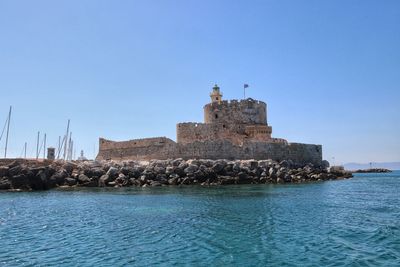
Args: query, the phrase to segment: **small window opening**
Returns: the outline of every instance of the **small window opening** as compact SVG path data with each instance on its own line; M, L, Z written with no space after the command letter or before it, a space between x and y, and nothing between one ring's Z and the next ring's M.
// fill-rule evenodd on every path
M218 119L218 114L215 114L215 119Z

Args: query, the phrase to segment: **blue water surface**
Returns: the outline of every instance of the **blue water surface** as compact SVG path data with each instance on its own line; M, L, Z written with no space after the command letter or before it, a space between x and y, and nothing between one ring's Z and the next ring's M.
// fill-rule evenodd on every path
M153 188L56 190L44 192L13 193L7 192L0 193L0 266L247 266L400 266L400 171L386 174L357 174L354 179L295 185L251 185L208 187L193 186Z

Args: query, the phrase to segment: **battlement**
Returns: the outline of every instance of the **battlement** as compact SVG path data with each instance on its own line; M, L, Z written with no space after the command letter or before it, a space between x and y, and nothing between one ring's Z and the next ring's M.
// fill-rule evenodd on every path
M267 113L266 111L267 107L266 103L248 98L250 99L240 100L241 101L235 100L228 101L214 102L210 103L204 106L204 119L205 123L213 123L236 124L267 124Z
M252 103L259 105L266 105L266 103L262 101L258 100L255 100L251 98L246 98L248 99L239 99L223 100L218 103L219 102L213 102L209 104L213 105L217 105L232 106L241 105L245 104Z
M190 126L199 127L197 126L202 125L205 123L197 122L180 122L182 123L178 123L177 125L182 126Z

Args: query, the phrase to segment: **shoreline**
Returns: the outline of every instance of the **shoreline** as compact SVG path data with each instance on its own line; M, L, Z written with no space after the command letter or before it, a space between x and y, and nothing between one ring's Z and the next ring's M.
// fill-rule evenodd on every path
M303 183L351 178L352 174L346 171L330 171L322 167L316 167L311 164L300 166L289 160L279 162L271 160L189 160L178 159L143 161L60 161L12 159L0 160L0 191L30 191L47 190L55 188L60 189L82 187L106 187L110 188L131 187L181 186L188 185L215 186L241 184L270 184Z
M382 168L372 168L370 169L361 169L350 171L353 173L390 173L393 171L388 169Z

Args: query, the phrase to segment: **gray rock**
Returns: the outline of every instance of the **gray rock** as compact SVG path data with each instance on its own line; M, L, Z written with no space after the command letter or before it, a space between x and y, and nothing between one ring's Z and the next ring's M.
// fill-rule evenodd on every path
M65 180L68 176L67 170L61 169L58 171L50 177L51 182L51 186L56 185L63 185Z
M238 175L238 177L240 181L247 180L249 178L247 174L244 172L240 172Z
M107 172L106 175L108 175L111 179L115 179L118 175L119 171L116 167L110 167Z
M330 163L326 160L323 160L321 166L321 168L326 169L328 169L330 167Z
M156 175L159 174L165 174L166 170L166 168L161 166L155 166L153 170L153 171Z
M7 166L0 166L0 177L4 177L8 176L9 167Z
M168 181L168 184L171 185L177 185L178 183L178 178L174 177L172 179L171 177Z
M68 174L68 175L72 174L72 172L76 167L77 169L78 165L72 162L67 162L63 164L63 168Z
M83 184L88 183L92 180L90 178L83 174L82 174L78 176L78 180L80 184Z
M118 177L115 179L115 183L119 185L120 186L125 186L129 185L129 177L122 173L120 173Z
M184 169L184 173L187 174L191 174L195 173L198 169L198 166L194 164L190 164L187 168Z
M8 171L8 175L11 177L13 176L20 175L23 169L21 165L15 165L17 166L9 167Z
M11 189L11 184L7 177L1 177L0 180L0 190L6 190Z
M183 159L181 158L173 160L172 159L171 165L175 167L179 166L183 161Z
M104 187L108 185L108 183L112 181L112 180L109 176L108 174L104 174L106 175L102 175L99 180L98 182L98 186L100 187Z
M12 188L15 189L22 189L27 190L31 189L29 185L29 177L23 174L19 174L14 176L13 176L10 178L9 178L11 185Z
M67 178L66 177L65 182L68 186L73 186L77 184L77 180L73 178Z
M149 184L153 187L160 186L163 185L161 183L157 181L154 181Z
M251 170L254 170L258 168L258 161L252 160L250 161L249 162L249 166Z
M97 167L93 168L88 168L84 169L84 174L88 177L92 177L97 176L95 177L100 177L105 174L105 170L104 172L103 168Z
M32 190L45 190L50 188L48 181L48 177L49 178L45 169L41 169L36 175L31 176L29 180L29 184Z
M290 182L291 180L291 175L290 175L286 173L283 178L284 181L286 182Z
M226 165L227 164L223 164L223 162L216 162L212 167L211 169L217 174L222 174Z
M166 167L166 169L165 174L169 175L173 173L174 173L175 167L173 166L170 166Z
M194 179L191 177L185 177L187 178L183 178L181 181L181 184L184 185L188 185L193 184Z

